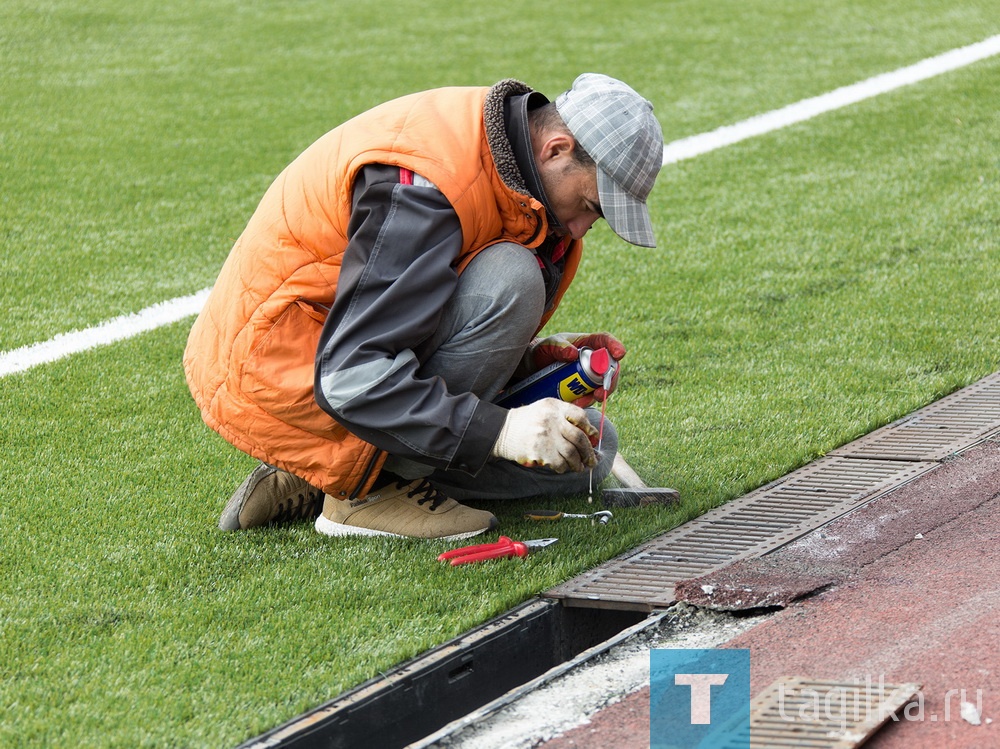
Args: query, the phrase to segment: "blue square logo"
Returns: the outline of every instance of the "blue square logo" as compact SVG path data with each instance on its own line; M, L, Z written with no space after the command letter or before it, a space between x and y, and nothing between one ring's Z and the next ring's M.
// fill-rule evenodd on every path
M652 649L650 655L650 749L750 749L750 651L743 649Z

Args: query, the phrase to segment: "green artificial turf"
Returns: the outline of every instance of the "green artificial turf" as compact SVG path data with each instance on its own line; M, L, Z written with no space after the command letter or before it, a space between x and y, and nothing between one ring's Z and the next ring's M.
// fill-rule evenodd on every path
M3 379L0 391L0 746L230 746L260 733L670 527L803 465L821 454L997 369L1000 172L999 59L995 59L664 169L650 201L661 247L654 251L625 246L601 225L592 231L580 275L551 329L613 329L629 347L619 391L608 405L628 460L650 484L677 487L684 498L679 508L621 511L607 528L578 523L538 526L520 516L537 501L492 505L508 535L524 538L558 534L561 543L524 560L452 569L435 561L447 543L319 537L307 524L225 535L214 527L224 501L254 464L202 425L183 381L180 360L190 320ZM389 3L6 2L0 9L0 284L0 350L7 351L207 287L267 184L289 160L330 126L388 97L441 84L484 84L512 75L554 95L584 69L620 76L654 101L668 140L727 124L984 38L1000 30L993 2L796 2L572 4ZM592 510L581 496L559 504L571 512Z

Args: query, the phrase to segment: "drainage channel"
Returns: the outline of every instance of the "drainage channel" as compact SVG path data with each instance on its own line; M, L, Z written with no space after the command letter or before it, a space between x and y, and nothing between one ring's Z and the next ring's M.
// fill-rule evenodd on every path
M698 577L744 559L760 556L784 545L863 504L931 470L939 464L931 462L870 461L827 456L778 481L714 509L601 566L587 572L543 594L561 600L568 607L607 608L651 611L674 603L674 586L678 581Z
M768 553L936 468L944 459L1000 433L1000 373L995 373L898 421L881 428L780 479L713 510L543 594L469 632L423 654L305 714L239 747L403 747L429 736L492 702L502 703L505 694L602 651L622 637L656 623L658 612L673 605L675 583L723 568L736 561Z
M364 746L384 748L406 747L514 689L570 662L583 653L614 641L615 637L643 622L646 616L627 611L590 611L568 608L553 600L533 599L469 632L423 654L305 714L246 743L239 749L263 749L267 747L349 749Z
M1000 432L1000 373L995 373L836 450L774 482L712 510L603 565L544 593L570 607L611 608L651 611L673 604L675 583L706 574L740 560L767 554L844 514L895 489L938 467L941 461Z

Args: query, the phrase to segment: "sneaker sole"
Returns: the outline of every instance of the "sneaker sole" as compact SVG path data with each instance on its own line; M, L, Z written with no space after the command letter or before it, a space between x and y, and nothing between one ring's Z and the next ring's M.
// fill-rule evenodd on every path
M403 538L410 538L409 536L339 523L330 520L321 514L315 522L315 528L319 533L333 537L358 536L377 536ZM492 528L484 528L479 530L445 536L429 538L425 540L459 540L476 536L486 532Z

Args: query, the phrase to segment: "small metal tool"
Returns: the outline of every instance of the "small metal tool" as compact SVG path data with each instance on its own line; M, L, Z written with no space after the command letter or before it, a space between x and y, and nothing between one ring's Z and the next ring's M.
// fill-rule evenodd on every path
M604 489L602 493L603 504L607 507L645 507L651 505L671 505L679 502L680 495L676 489L668 488L650 488L627 463L619 452L615 457L611 474L622 484L622 488L614 488Z
M437 560L447 561L453 566L499 558L514 557L526 557L536 549L544 548L557 542L557 538L536 539L525 541L515 541L505 536L501 536L496 543L474 545L462 547L440 554Z
M603 511L587 514L579 514L567 513L555 510L533 510L525 513L525 517L532 520L559 520L564 518L579 519L591 519L594 524L606 525L613 518L613 514L609 511Z

